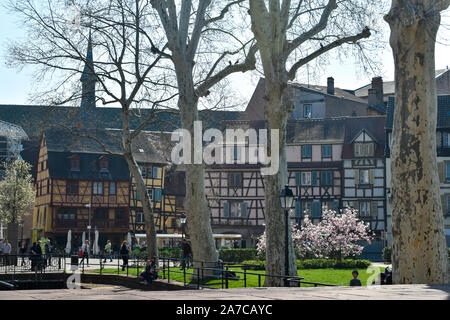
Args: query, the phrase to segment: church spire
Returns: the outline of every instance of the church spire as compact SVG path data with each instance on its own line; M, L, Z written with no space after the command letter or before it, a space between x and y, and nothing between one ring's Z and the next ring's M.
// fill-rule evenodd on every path
M96 78L94 72L94 63L93 56L92 39L91 32L89 32L89 36L87 52L86 57L86 63L80 80L82 83L82 94L81 109L92 109L96 107L95 86L96 82Z

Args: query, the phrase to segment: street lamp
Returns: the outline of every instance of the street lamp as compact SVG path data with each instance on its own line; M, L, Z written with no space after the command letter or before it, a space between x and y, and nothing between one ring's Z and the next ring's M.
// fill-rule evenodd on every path
M286 288L288 285L287 277L289 276L289 252L288 243L289 221L289 211L291 208L293 203L294 197L292 190L286 185L284 189L281 191L280 198L281 206L285 211L285 223L286 227L285 238L285 279L284 281L285 283Z
M182 240L184 237L184 227L187 220L187 218L183 213L180 217L180 221L182 229Z
M89 208L88 221L88 227L87 225L88 233L89 248L90 250L91 242L91 210L92 206L91 201L90 203L85 205L85 207Z

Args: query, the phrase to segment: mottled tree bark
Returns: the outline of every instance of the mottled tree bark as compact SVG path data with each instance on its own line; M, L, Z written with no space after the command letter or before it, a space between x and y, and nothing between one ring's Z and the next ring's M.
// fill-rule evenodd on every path
M396 92L393 131L393 141L391 150L392 200L392 250L393 282L397 284L411 284L415 283L440 284L447 282L447 257L442 210L439 192L440 183L437 171L436 150L436 129L437 103L435 73L435 41L440 22L440 5L450 1L412 0L393 0L391 10L385 17L391 28L390 42L395 60L395 82Z

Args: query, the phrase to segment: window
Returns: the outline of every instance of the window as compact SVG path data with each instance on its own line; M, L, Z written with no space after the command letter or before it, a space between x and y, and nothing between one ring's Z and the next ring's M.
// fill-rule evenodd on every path
M450 196L446 196L446 210L442 211L444 212L444 215L450 215Z
M93 185L93 194L96 195L103 195L103 183L101 182L94 182Z
M361 201L359 204L359 213L360 217L369 217L370 215L370 202L366 201Z
M301 184L304 185L311 185L311 172L301 172Z
M147 168L142 166L143 165L138 165L140 171L143 178L145 179L147 176Z
M304 104L303 107L303 117L305 118L309 118L307 119L311 118L312 114L311 109L312 109L312 105L310 104Z
M363 143L354 143L354 156L357 157L364 157L373 156L374 154L374 143L372 142L365 142Z
M100 172L108 172L109 168L109 162L108 158L104 157L102 157L101 159L100 157L99 164Z
M322 158L331 158L332 156L332 146L330 145L322 145Z
M322 213L328 210L333 210L333 202L331 201L323 201L322 204Z
M94 216L96 220L107 220L108 218L108 208L97 208L96 210L95 208Z
M301 155L302 159L312 158L312 146L310 145L302 145L301 148Z
M365 185L370 183L370 174L369 169L360 169L359 172L359 184Z
M240 173L228 173L228 186L231 187L241 187L242 183L242 174Z
M77 209L73 208L60 208L58 211L57 218L60 220L75 220L76 218Z
M109 185L109 194L111 195L115 195L116 193L116 183L114 182L110 182Z
M229 202L224 202L224 217L227 218L246 218L247 216L248 209L248 205L246 202L240 201L227 201Z
M124 209L116 209L115 212L115 219L119 221L126 221L127 219L127 211Z
M143 212L137 212L136 215L135 222L141 224L145 222L144 217L144 216Z
M66 185L66 193L69 194L78 194L78 186L79 186L78 182L79 181L69 180Z
M449 142L449 134L448 132L444 132L442 133L443 139L443 147L447 148L450 147Z
M80 160L79 156L74 156L70 158L70 170L73 171L80 171Z
M152 200L154 199L154 190L151 188L147 188L147 192L149 196L149 199Z
M333 171L321 171L320 176L321 181L320 182L322 186L329 186L333 185Z

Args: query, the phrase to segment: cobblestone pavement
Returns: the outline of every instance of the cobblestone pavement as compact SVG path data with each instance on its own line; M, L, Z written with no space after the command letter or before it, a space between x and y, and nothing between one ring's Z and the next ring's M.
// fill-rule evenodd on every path
M90 285L89 289L73 290L34 290L0 291L0 300L118 300L238 300L450 300L450 285L433 286L423 285L399 285L368 287L332 287L310 288L252 288L230 289L223 290L219 289L186 290L176 291L145 291L116 286L98 285Z

